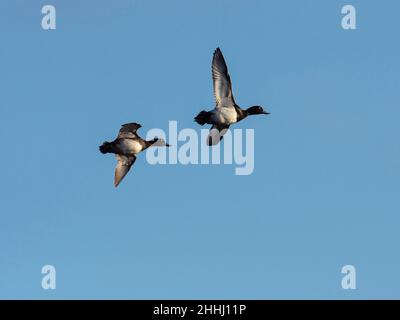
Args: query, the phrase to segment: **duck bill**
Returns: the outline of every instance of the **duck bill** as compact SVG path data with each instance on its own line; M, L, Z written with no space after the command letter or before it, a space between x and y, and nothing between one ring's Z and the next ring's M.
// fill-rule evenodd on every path
M271 113L269 112L263 111L262 114L269 115Z

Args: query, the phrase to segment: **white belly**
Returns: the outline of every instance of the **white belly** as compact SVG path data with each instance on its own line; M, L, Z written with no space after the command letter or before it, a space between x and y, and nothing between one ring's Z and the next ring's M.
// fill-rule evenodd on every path
M235 108L229 107L222 107L215 109L213 113L212 118L213 123L218 124L230 125L231 124L237 122L237 114Z
M120 146L121 150L124 154L136 154L142 151L143 147L142 146L138 141L130 139L125 139L120 142Z

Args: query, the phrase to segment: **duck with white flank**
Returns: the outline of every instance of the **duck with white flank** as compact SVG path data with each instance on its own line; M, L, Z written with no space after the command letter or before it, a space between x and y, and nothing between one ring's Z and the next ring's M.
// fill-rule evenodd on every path
M116 188L128 172L136 160L136 155L151 146L163 146L170 147L163 139L155 138L149 141L144 140L137 134L137 130L142 126L137 123L130 123L122 125L122 126L116 139L111 142L104 142L99 148L100 152L104 154L109 153L115 153L118 162L115 169L114 184Z
M230 125L240 121L250 115L269 114L269 112L264 111L261 106L252 106L245 110L240 108L235 102L232 92L232 87L230 78L226 64L221 51L218 47L214 53L212 64L212 74L214 93L216 104L215 108L211 111L201 111L194 119L199 125L212 124L207 141L208 146L218 144L229 127Z

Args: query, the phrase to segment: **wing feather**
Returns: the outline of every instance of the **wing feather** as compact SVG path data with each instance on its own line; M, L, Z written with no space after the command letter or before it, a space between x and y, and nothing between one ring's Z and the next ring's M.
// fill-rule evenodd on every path
M226 107L233 107L235 104L232 92L232 88L231 81L226 63L221 51L218 47L214 53L213 57L212 66L212 75L214 91L214 94L216 102L216 106L219 107L225 106Z
M212 145L216 145L223 139L223 135L226 133L229 128L229 126L221 126L213 125L210 129L210 130L207 141L207 145L212 146Z
M140 127L141 129L141 125L137 123L126 123L128 124L123 124L119 132L118 137L119 138L138 138L137 131Z
M118 161L116 167L115 166L114 184L116 188L129 171L131 167L134 163L136 161L136 157L132 155L133 156L127 156L115 154Z

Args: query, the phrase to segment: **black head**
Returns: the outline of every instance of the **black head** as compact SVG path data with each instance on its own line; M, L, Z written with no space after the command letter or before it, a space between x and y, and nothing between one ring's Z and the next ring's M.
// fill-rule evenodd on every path
M252 115L265 114L271 114L268 112L264 111L264 109L260 106L251 106L253 107L249 107L246 111L248 115Z

